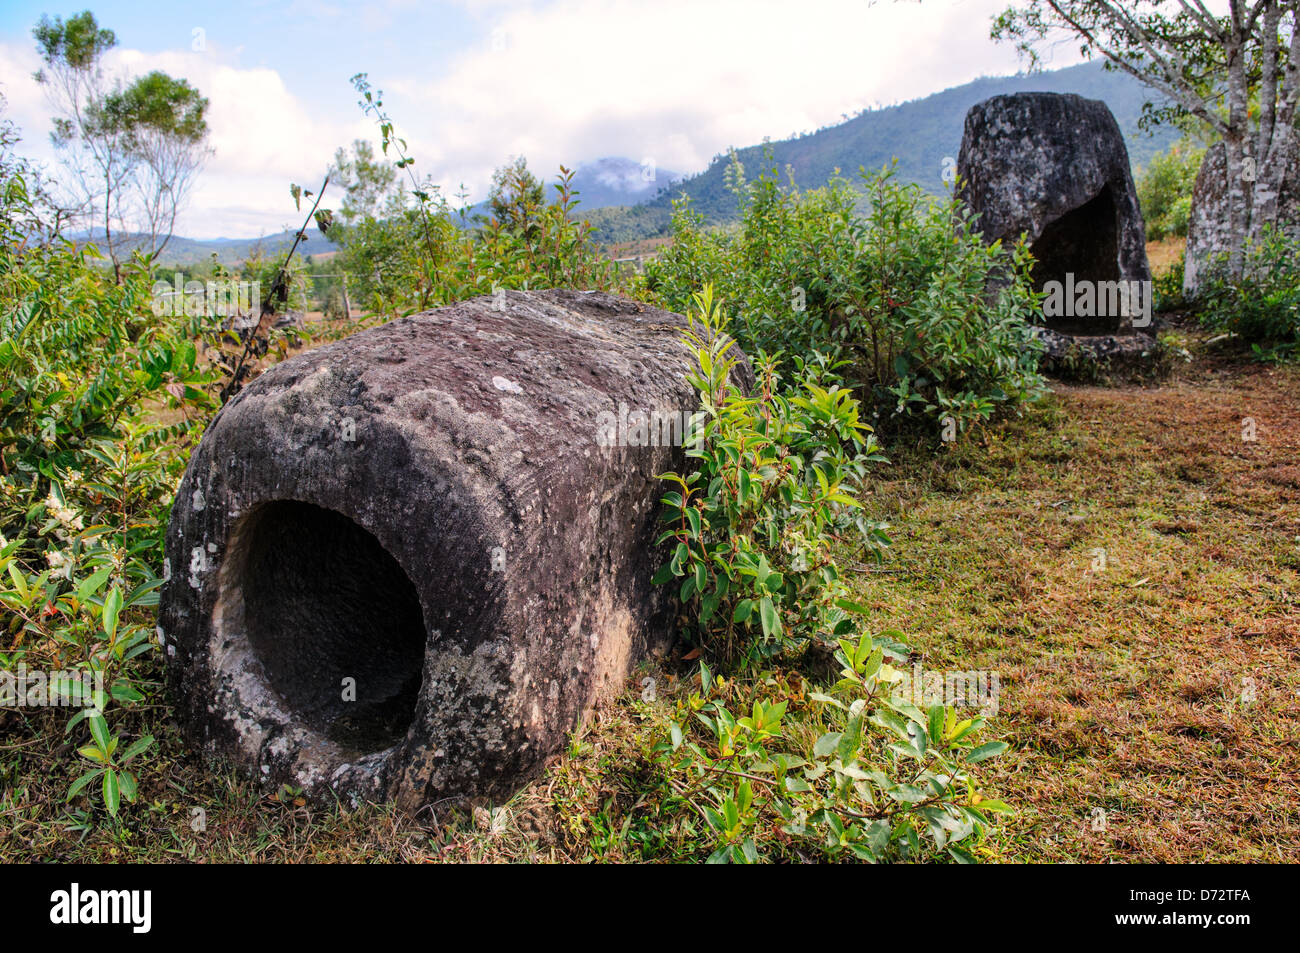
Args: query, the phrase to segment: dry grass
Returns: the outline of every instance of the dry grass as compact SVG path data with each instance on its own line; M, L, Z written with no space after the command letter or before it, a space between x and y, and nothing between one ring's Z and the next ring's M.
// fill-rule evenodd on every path
M985 785L1019 808L999 839L998 855L1005 860L1294 861L1300 858L1300 734L1300 392L1296 368L1211 367L1154 389L1059 387L1053 404L936 460L918 459L898 465L894 479L877 487L873 508L895 521L899 574L863 576L862 592L884 623L911 634L927 668L988 669L1001 674L1000 726L1015 750L985 773ZM1256 421L1256 441L1243 441L1243 418Z
M1171 237L1158 241L1148 242L1146 246L1147 254L1153 276L1158 275L1166 271L1183 256L1187 239L1178 237Z
M875 609L877 628L903 631L928 669L995 670L1002 690L993 734L1013 743L1012 753L982 766L981 787L1018 810L986 845L991 858L1006 861L1300 861L1300 746L1300 369L1200 363L1161 387L1060 387L1046 403L942 453L897 448L866 503L894 526L895 554L883 571L860 572L860 598ZM631 691L619 704L596 715L542 778L503 807L459 815L439 806L413 820L373 805L351 811L305 803L294 791L262 792L224 768L189 757L160 705L134 716L160 739L161 750L142 780L142 800L117 823L86 817L82 801L66 806L62 796L75 768L58 719L24 725L11 713L0 720L0 860L379 861L516 861L678 859L680 840L635 817L639 794L650 781L641 703ZM663 698L681 689L674 670L657 672ZM1242 419L1254 419L1257 440L1244 442Z

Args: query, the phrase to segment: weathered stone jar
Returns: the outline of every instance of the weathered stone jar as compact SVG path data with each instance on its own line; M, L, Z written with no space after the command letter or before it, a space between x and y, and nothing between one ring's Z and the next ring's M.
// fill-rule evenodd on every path
M170 686L184 731L202 749L231 757L269 779L358 799L394 799L410 809L442 797L509 793L536 772L601 696L616 691L641 657L668 643L673 619L672 595L649 582L662 557L653 548L662 489L656 475L684 464L682 421L699 406L685 377L694 359L679 339L684 318L601 292L509 292L401 319L289 360L255 380L217 416L192 458L173 509L167 544L170 577L162 593L159 634L168 654Z
M1154 344L1155 321L1144 225L1130 169L1128 153L1121 130L1105 103L1071 94L1036 92L992 97L972 107L967 114L957 167L960 196L978 217L978 227L986 241L1013 242L1024 233L1036 260L1031 276L1035 289L1045 293L1042 337L1050 359L1062 357L1072 347L1081 345L1104 355L1141 354Z

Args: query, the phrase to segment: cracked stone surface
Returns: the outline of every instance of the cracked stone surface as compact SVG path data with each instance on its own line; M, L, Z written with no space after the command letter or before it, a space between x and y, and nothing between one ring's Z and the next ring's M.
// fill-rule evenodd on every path
M1139 368L1149 363L1156 352L1157 340L1154 336L1142 333L1133 333L1114 335L1067 335L1042 327L1035 329L1036 336L1044 344L1040 367L1049 374L1070 370L1070 362L1083 357L1109 369L1122 370L1129 368Z
M1232 245L1229 215L1229 187L1226 148L1220 140L1207 149L1194 186L1186 247L1183 291L1186 298L1193 299L1198 295L1205 277L1215 258L1226 254ZM1277 202L1277 222L1291 234L1300 234L1300 148L1293 145Z
M355 799L393 800L411 809L440 798L509 794L535 775L596 703L619 690L636 662L670 642L676 609L670 589L649 584L664 555L654 547L663 487L656 474L685 467L685 450L631 425L612 447L601 425L623 409L692 413L699 403L685 378L693 359L679 338L684 318L606 293L557 291L506 293L504 310L490 296L394 321L282 362L249 385L211 423L178 488L167 539L169 578L162 592L158 635L167 648L169 686L182 727L197 748L232 759L266 780ZM753 385L747 362L734 373L743 390Z

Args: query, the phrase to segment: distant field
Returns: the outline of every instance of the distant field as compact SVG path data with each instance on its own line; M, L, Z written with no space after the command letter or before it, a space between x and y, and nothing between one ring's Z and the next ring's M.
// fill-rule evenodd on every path
M1162 274L1177 262L1185 251L1186 238L1168 238L1161 241L1147 243L1147 253L1153 275Z

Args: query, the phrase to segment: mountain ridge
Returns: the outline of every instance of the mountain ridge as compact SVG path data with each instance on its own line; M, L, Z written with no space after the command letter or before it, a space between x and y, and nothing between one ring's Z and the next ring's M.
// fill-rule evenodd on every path
M1096 61L1052 71L979 78L968 83L899 104L864 111L846 121L801 135L734 150L750 180L768 166L763 156L764 147L772 151L772 163L784 180L789 166L799 189L824 186L836 169L851 177L861 167L873 172L897 159L897 176L936 194L942 194L945 161L958 155L966 112L975 104L997 95L1032 91L1073 93L1105 102L1121 128L1135 170L1179 138L1178 131L1165 128L1148 135L1139 128L1144 103L1157 95L1128 74L1106 70ZM672 200L684 194L709 223L721 223L735 218L738 200L725 186L725 171L731 161L729 151L715 156L707 169L676 184L670 191L640 205L607 209L580 208L596 228L596 239L606 243L631 241L667 233Z

